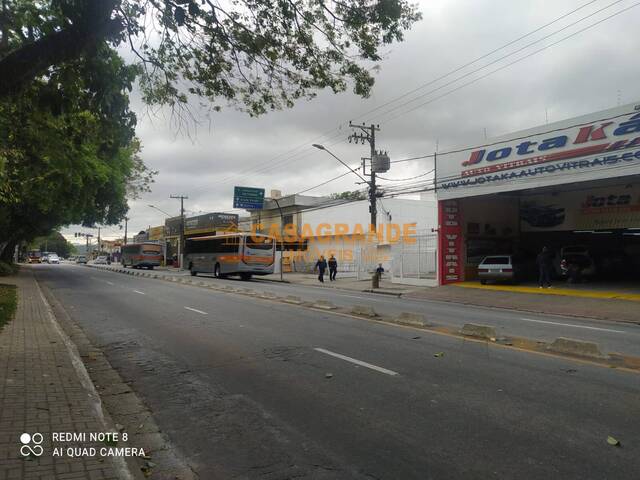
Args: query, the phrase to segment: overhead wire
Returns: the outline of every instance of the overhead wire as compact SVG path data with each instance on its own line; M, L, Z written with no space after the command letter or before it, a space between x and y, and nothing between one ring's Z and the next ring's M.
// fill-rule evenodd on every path
M450 71L432 80L417 87L412 90L359 115L354 118L361 118L386 106L439 81L470 66L487 57L510 46L579 11L594 3L599 0L592 0L521 36ZM323 138L336 131L338 132L328 139L329 141L341 135L339 131L342 126L342 122L338 127L334 127L315 137L267 160L260 162L266 165L253 173L261 173L276 166L291 162L296 159L300 149L305 150L315 141ZM244 174L252 172L250 168L214 183L218 185L236 179ZM199 191L210 187L212 185L209 184L205 186L197 188L193 191ZM270 166L269 168L268 164L281 157L285 157ZM623 0L619 0L613 3L617 3ZM610 5L604 8L608 8L612 5ZM489 65L487 65L481 68L485 68Z

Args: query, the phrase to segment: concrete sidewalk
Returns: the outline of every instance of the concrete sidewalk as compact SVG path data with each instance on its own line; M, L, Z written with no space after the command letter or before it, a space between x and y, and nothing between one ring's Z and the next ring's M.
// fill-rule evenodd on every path
M373 289L371 279L359 280L354 277L350 277L338 276L335 281L329 281L329 275L325 275L325 282L319 282L317 274L301 273L292 273L283 273L284 281L292 284L301 285L313 286L363 292L367 292L393 295L400 296L416 290L418 287L406 285L395 284L389 279L383 277L379 284L379 288ZM255 277L258 280L280 281L280 274L273 274L262 277Z
M130 472L123 458L81 455L69 456L67 448L103 448L106 443L93 441L56 441L51 434L55 432L74 433L113 432L110 419L102 410L100 400L75 348L58 324L33 275L26 267L17 275L0 279L1 283L14 284L18 286L18 302L16 316L0 333L0 480L19 479L88 479L92 480L141 478ZM61 456L54 455L54 447L60 448ZM118 447L128 446L119 441Z

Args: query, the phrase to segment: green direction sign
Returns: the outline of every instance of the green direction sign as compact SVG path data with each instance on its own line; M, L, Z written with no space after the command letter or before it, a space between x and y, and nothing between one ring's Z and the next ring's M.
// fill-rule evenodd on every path
M248 187L244 187L234 186L234 197L233 208L252 209L262 209L263 207L265 191L264 189Z

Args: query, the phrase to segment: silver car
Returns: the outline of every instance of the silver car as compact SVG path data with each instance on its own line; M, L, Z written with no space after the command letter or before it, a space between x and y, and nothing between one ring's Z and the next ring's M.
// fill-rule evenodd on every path
M478 274L481 284L485 284L489 281L497 281L514 282L516 279L516 273L512 255L494 255L484 257L480 264L478 266Z

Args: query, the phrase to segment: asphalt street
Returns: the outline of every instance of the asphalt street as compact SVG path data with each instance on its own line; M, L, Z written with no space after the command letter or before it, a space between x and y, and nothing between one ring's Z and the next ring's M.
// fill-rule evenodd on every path
M561 358L507 349L397 326L380 324L243 296L72 265L42 265L35 268L39 281L49 289L95 344L103 348L111 363L153 410L158 424L185 456L201 478L442 479L530 478L535 479L636 479L640 470L640 375ZM428 303L375 297L375 309L427 309L437 321L507 322L511 312L432 302ZM542 338L555 328L559 337L568 331L606 339L613 347L637 345L637 337L560 325L522 321L516 324ZM374 296L317 290L312 298L329 298L337 304ZM608 328L603 322L591 323L518 313L533 320ZM260 289L301 295L300 287L261 284ZM632 326L615 325L610 328L637 335ZM621 448L606 444L609 434L620 440Z
M327 300L338 306L350 306L358 304L371 306L380 314L395 315L403 311L423 314L427 320L436 324L458 328L469 322L494 326L500 336L517 336L549 342L558 337L565 337L597 342L600 346L603 352L640 356L640 304L638 304L638 325L592 319L549 315L498 308L490 308L437 301L420 299L399 298L394 296L352 291L344 291L339 289L263 281L259 277L249 282L233 279L216 279L210 276L199 275L196 279L208 282L254 289L259 292L270 292L281 296L292 295L307 299ZM162 275L176 276L175 272L160 271L155 273Z

